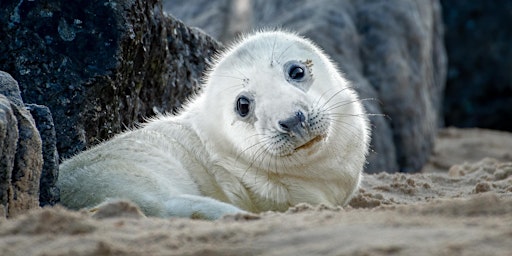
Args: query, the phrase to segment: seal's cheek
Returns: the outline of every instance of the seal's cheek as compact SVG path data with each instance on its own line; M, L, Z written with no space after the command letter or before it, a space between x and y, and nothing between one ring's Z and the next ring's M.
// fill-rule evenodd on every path
M257 131L254 126L254 124L248 122L242 121L236 118L234 119L226 130L229 130L229 133L224 134L227 140L231 141L233 144L244 145L252 141L255 141L257 136Z

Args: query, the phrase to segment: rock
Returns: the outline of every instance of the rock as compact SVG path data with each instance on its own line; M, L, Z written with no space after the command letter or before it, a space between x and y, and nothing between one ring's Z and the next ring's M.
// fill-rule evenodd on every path
M24 104L20 94L18 83L6 72L0 71L0 94L6 97L2 103L3 117L1 123L6 127L2 131L0 137L3 138L5 154L3 158L7 158L12 155L16 154L20 159L9 160L5 159L1 161L2 165L2 175L0 179L2 183L0 193L7 191L6 195L9 193L6 188L17 181L12 179L12 172L17 173L21 177L26 176L25 173L29 172L28 176L33 176L20 182L31 183L27 185L22 185L29 188L29 194L38 196L37 201L42 206L49 205L53 205L59 201L60 196L58 188L55 185L58 175L58 154L56 150L56 140L52 117L48 108L44 106L32 104ZM0 196L2 205L6 205L10 201L4 196ZM11 163L23 169L21 171L14 169ZM32 204L34 199L30 197L26 203ZM22 133L18 133L16 129L19 125ZM41 160L43 163L42 172L39 163ZM43 142L34 142L40 137ZM12 148L20 151L14 154ZM39 192L32 191L37 188L41 188ZM33 130L35 121L37 131ZM27 168L36 168L33 170L23 170ZM41 151L43 155L42 161L40 158ZM21 161L18 165L16 161ZM28 109L30 113L24 109ZM40 176L40 180L36 179Z
M0 217L7 217L11 196L10 194L12 171L14 167L14 162L16 151L16 144L18 139L17 122L16 118L12 110L10 101L4 96L0 94Z
M41 141L33 120L28 111L14 104L4 95L0 94L0 198L0 216L7 217L13 217L39 206L39 182L42 166Z
M10 217L18 215L38 206L39 204L39 182L43 162L42 155L41 140L33 119L29 112L25 108L19 90L18 83L7 73L0 71L0 216L6 217Z
M2 94L14 104L19 107L23 107L24 105L20 92L18 83L17 82L10 74L0 70L0 94Z
M26 212L31 209L39 206L39 185L43 163L41 139L35 125L33 118L27 110L10 104L17 121L18 133L18 138L13 170L12 171L10 192L12 196L9 201L8 212L8 217L12 217Z
M389 124L393 131L393 141L396 148L396 156L400 171L408 172L419 171L426 162L433 148L433 143L437 133L437 128L443 123L440 115L446 72L446 58L443 43L443 29L439 3L435 1L419 1L361 1L356 10L357 25L361 42L360 52L363 65L362 70L363 75L376 90L384 113L390 118ZM374 137L380 136L377 132Z
M42 172L40 180L40 187L39 200L40 206L54 205L60 201L60 192L56 184L58 176L59 164L59 157L56 146L56 135L52 116L50 110L45 106L33 104L27 104L26 107L30 112L35 121L35 123L41 137L42 143L43 163Z
M110 137L156 113L176 111L189 94L197 90L200 76L219 44L201 32L187 27L180 22L164 15L159 0L62 1L52 0L42 2L5 0L0 2L0 33L2 37L0 44L0 68L12 74L21 85L21 91L25 102L47 106L51 111L55 125L57 148L61 158L67 158L86 148Z
M445 96L444 112L446 125L461 127L476 127L512 131L512 71L512 31L504 24L512 24L512 1L459 1L441 0L444 21L446 28L445 40L449 61L447 82Z
M0 156L0 217L10 217L18 215L38 206L39 204L39 183L43 161L41 151L41 139L30 114L25 108L22 100L17 82L7 73L0 71Z
M0 70L0 94L5 95L10 102L20 109L27 107L31 115L35 120L36 126L41 137L43 149L43 167L41 177L41 184L39 186L41 190L39 194L39 201L42 206L49 204L53 205L59 201L59 192L55 185L58 174L58 155L55 144L56 140L52 117L48 108L44 106L32 104L24 105L17 81L13 79L11 75ZM8 121L11 107L4 101L4 118L3 123L11 129L15 129L17 126L16 122ZM10 177L4 177L2 180L9 184ZM14 138L12 141L16 142L19 138ZM4 170L12 170L12 168L6 168ZM21 111L25 114L25 111Z
M218 28L229 28L235 26L229 22L249 23L251 29L281 27L295 31L310 38L322 47L339 65L341 69L352 82L362 98L376 98L364 102L368 113L386 116L371 116L373 127L372 151L366 172L391 171L401 171L405 172L418 171L426 161L432 149L437 129L442 123L440 116L442 95L446 70L446 57L442 40L443 30L439 1L339 1L331 0L309 1L272 1L258 0L228 1L174 0L164 2L165 10L191 25L200 27L217 38L223 39L229 36L232 30ZM244 22L226 16L242 16L230 10L239 10L246 14Z

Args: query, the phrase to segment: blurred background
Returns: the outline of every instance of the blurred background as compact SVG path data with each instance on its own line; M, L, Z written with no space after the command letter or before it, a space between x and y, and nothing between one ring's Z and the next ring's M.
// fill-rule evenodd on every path
M466 127L477 127L501 130L512 131L512 28L507 24L512 24L512 0L480 1L442 0L443 14L443 19L445 26L445 44L448 56L448 69L444 103L443 108L445 124L449 126Z
M444 41L448 62L444 100L442 107L442 119L444 126L475 127L512 131L512 26L512 0L473 1L457 0L441 0ZM239 33L249 32L263 27L283 27L301 31L307 30L293 24L295 19L306 19L315 26L325 6L332 12L347 6L348 1L301 1L221 0L164 0L164 7L167 12L190 25L199 27L222 42L227 42ZM275 16L275 9L280 9L281 13ZM264 2L276 2L269 6Z

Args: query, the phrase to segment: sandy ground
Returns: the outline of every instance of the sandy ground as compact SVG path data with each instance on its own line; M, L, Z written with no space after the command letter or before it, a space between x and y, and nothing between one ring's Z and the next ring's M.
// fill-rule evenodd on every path
M512 255L512 134L475 129L469 130L445 129L440 132L436 148L431 160L421 174L385 174L366 175L359 195L353 199L348 207L333 209L303 205L296 206L285 213L266 213L256 216L229 216L215 222L183 219L160 219L142 217L135 206L123 202L105 207L94 218L84 212L72 212L59 207L37 210L14 219L0 220L0 255Z

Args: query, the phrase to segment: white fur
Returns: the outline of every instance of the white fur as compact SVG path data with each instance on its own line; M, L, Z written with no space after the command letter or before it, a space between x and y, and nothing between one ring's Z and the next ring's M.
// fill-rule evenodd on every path
M257 33L243 39L218 57L207 77L202 92L190 101L179 115L159 117L147 123L143 128L126 132L64 162L61 166L58 185L61 189L62 204L75 209L95 206L111 198L129 199L138 204L147 215L158 216L201 216L208 219L214 219L228 213L276 210L282 211L298 203L304 202L312 204L345 205L359 186L362 171L368 149L369 127L363 108L355 93L325 54L306 39L286 32L274 31ZM315 105L326 118L321 127L326 127L323 139L307 149L293 150L300 145L291 143L291 155L276 155L268 150L272 141L266 139L268 134L277 134L277 122L292 115L299 105L311 110ZM308 90L302 90L287 82L283 74L283 64L290 60L311 61L312 84ZM253 113L246 121L235 112L236 98L240 93L248 93L254 98Z

